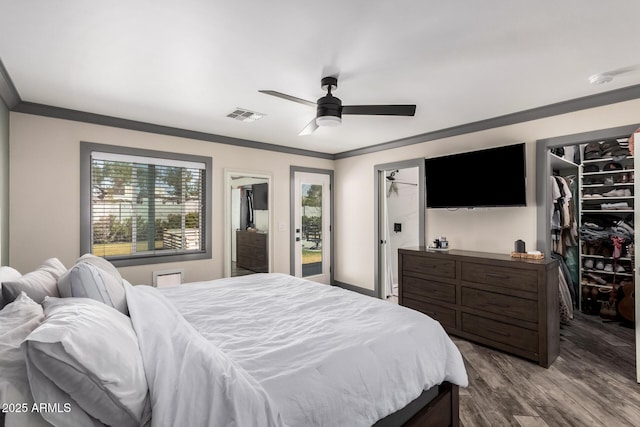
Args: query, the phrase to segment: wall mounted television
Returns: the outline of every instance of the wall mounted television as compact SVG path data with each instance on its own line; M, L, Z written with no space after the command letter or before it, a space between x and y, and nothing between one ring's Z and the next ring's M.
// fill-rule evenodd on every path
M526 168L525 143L486 149L439 157L425 159L426 203L427 208L463 208L488 207L526 206Z

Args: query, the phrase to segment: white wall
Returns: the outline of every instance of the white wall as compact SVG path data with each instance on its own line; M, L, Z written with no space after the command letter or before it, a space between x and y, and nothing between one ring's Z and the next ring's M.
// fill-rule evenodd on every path
M80 141L207 156L213 157L212 220L213 259L119 268L124 277L134 284L151 283L153 271L184 267L186 282L223 277L224 215L224 168L251 171L272 175L273 222L289 224L289 169L291 165L316 168L332 169L334 161L161 135L11 112L10 117L10 201L9 218L11 222L9 241L10 264L22 272L31 271L47 258L56 256L68 267L80 256ZM289 234L272 227L271 237L273 241L274 272L289 272Z
M430 156L436 156L522 142L527 143L527 208L491 208L469 211L426 210L426 241L445 234L454 248L493 252L510 253L515 239L523 239L532 250L536 240L535 169L535 140L632 124L640 122L640 99L622 103L484 131L333 161L133 131L11 112L10 117L10 233L9 240L10 264L24 272L32 270L47 257L55 256L68 266L79 256L79 142L84 141L209 156L213 157L213 259L176 264L166 264L121 268L123 275L133 283L150 283L152 270L185 267L186 282L223 277L223 168L229 168L273 174L273 224L289 221L289 165L336 170L334 198L335 280L372 290L374 286L374 251L377 247L374 241L374 165ZM274 272L289 272L289 235L273 228ZM465 171L458 171L463 180Z
M527 147L527 206L516 208L486 208L478 210L459 210L427 209L426 214L426 242L442 235L447 236L452 248L509 254L516 239L523 239L529 249L534 249L536 240L535 159L535 140L640 123L640 99L616 104L488 130L364 155L337 160L335 167L335 280L368 289L374 290L374 252L377 247L374 237L374 165L425 157L432 157L484 148L525 142ZM451 171L461 179L471 179L464 175L464 171Z

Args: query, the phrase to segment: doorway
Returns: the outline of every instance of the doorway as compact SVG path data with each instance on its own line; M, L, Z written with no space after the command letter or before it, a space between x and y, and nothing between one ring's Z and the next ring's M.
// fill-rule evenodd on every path
M425 213L424 204L425 200L424 185L424 158L379 165L374 166L376 191L375 196L376 216L374 221L376 225L375 238L377 245L375 256L375 264L376 268L374 292L377 297L384 299L397 297L398 270L397 259L398 248L424 246L425 237Z
M332 242L333 202L332 195L333 171L305 168L291 167L291 234L292 238L291 247L291 274L298 277L325 284L333 284L333 246Z
M578 176L579 190L577 194L580 237L576 267L578 273L576 295L578 302L574 309L599 326L609 328L610 333L616 332L617 336L626 336L624 342L616 341L615 348L635 347L635 371L631 374L640 383L640 318L640 310L636 300L635 315L623 314L620 305L621 290L625 290L631 281L632 294L640 289L639 273L640 251L625 247L625 243L636 243L635 231L625 237L617 234L624 231L624 225L639 225L640 216L638 209L640 197L640 187L633 164L634 156L605 150L603 144L618 144L619 148L624 147L624 142L640 125L632 125L536 141L537 183L537 247L549 257L555 250L555 241L552 237L552 182L548 177L565 175L562 170L573 170ZM628 334L620 334L610 328L620 328L620 326L630 326L636 330ZM610 246L615 240L620 246L617 256ZM611 230L606 238L596 233ZM603 151L590 153L592 148ZM608 270L608 264L617 265ZM623 301L628 297L625 291Z
M224 261L224 277L232 277L272 271L270 229L271 231L271 175L258 172L229 170L225 170L225 240Z

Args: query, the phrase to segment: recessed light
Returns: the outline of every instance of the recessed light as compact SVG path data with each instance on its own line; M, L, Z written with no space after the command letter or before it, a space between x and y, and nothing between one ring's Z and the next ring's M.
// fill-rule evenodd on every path
M593 85L597 85L611 82L613 79L613 75L608 73L601 73L599 74L595 74L589 77L589 83Z

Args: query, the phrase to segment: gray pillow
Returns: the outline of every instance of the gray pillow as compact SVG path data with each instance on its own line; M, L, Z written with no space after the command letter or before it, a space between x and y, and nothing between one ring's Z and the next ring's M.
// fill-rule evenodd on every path
M125 293L123 285L123 279L115 267L110 263L102 258L87 254L79 258L74 266L58 280L58 289L61 297L73 297L88 298L99 301L112 307L124 314L128 314Z
M2 266L0 269L0 309L4 307L5 305L4 299L2 295L2 283L5 281L12 281L17 279L21 277L21 273L15 269L11 267L7 266Z
M21 293L12 303L6 305L0 312L0 403L17 402L24 404L30 409L33 404L26 370L25 359L20 346L24 339L35 329L40 325L44 318L43 307L29 298L25 293ZM28 426L33 427L49 425L42 418L39 413L30 411L22 412L8 411L5 415L6 426ZM0 425L2 425L2 416L0 416Z
M2 291L5 305L15 300L23 290L32 300L40 304L46 296L60 297L57 286L57 281L66 271L65 267L56 257L48 259L34 271L28 273L16 279L2 282Z
M85 420L77 425L93 425L96 419L109 426L138 427L148 420L150 413L147 384L137 339L129 318L111 307L92 299L80 298L46 298L43 303L45 319L39 328L32 332L23 343L30 385L35 402L52 402L69 401L83 410L85 415L77 414ZM68 417L71 413L42 413L43 417L55 425L70 425Z

